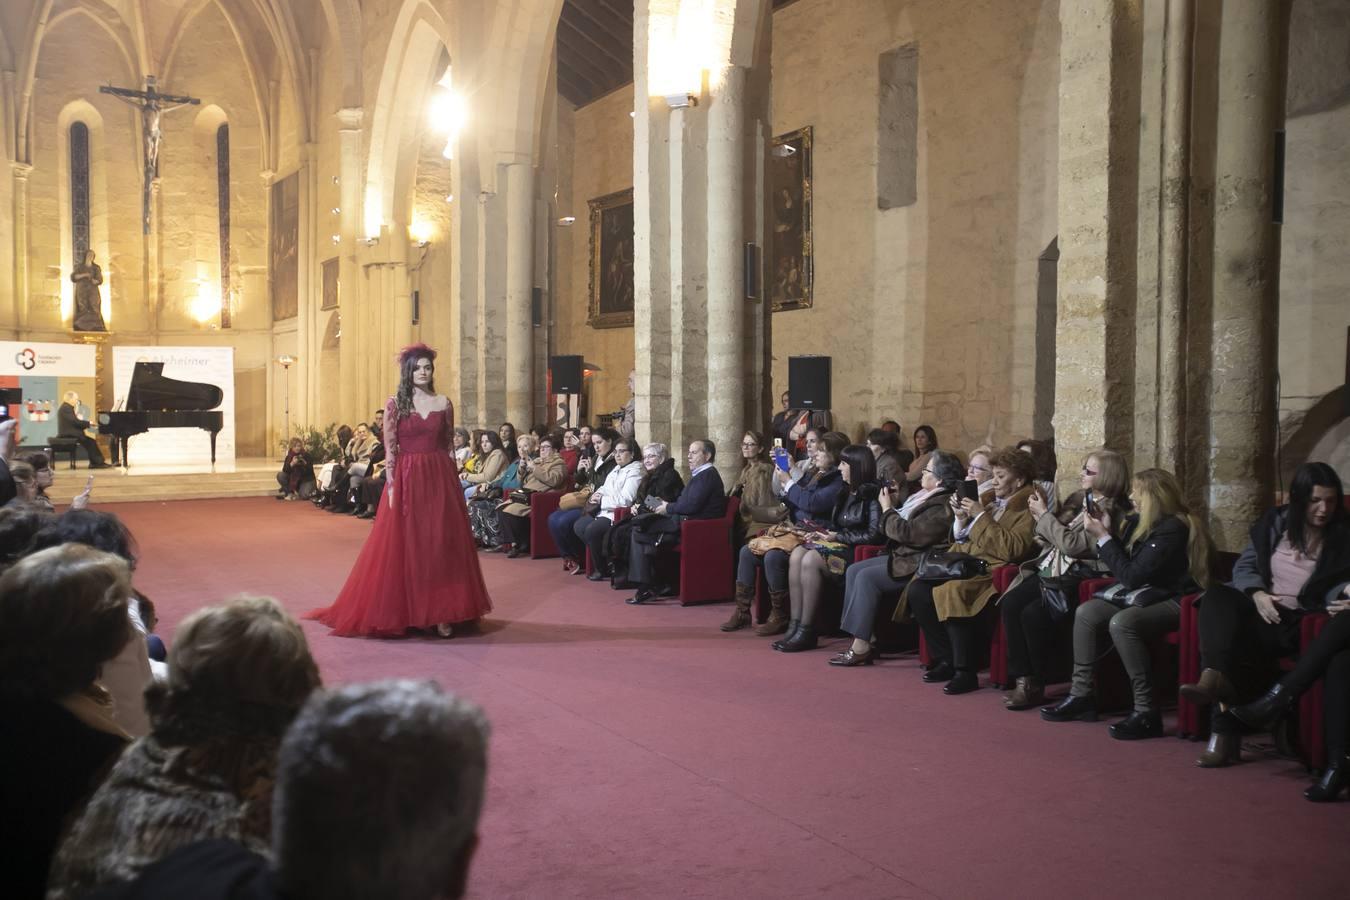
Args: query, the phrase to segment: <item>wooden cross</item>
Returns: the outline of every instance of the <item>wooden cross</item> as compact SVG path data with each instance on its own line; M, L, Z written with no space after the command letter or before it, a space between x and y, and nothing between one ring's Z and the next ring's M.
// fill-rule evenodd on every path
M114 87L110 85L100 87L100 93L112 95L139 109L141 113L145 156L144 163L143 204L143 234L150 234L151 184L159 175L158 162L162 133L160 122L162 114L187 105L199 105L201 101L197 98L158 93L156 76L147 76L145 90Z

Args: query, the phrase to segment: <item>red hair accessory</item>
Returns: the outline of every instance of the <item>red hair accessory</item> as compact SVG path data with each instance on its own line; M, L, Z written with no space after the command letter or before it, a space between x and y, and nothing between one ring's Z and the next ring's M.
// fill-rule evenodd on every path
M408 346L401 350L398 358L401 365L410 359L427 358L434 362L437 356L436 351L424 343L419 342Z

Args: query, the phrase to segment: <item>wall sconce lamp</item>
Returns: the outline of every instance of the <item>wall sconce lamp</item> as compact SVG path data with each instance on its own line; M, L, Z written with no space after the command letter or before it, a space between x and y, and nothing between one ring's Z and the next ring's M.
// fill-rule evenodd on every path
M698 106L698 99L695 95L687 93L665 94L664 99L670 109L682 109Z
M568 215L558 218L556 224L560 227L569 227L575 224L576 220L575 216Z

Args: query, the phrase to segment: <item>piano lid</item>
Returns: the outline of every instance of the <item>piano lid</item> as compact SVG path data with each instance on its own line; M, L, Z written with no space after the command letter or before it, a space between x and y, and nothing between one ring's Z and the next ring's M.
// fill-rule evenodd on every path
M210 410L221 404L223 400L223 389L211 384L171 379L162 375L164 362L137 361L134 366L125 407L127 411L150 410Z

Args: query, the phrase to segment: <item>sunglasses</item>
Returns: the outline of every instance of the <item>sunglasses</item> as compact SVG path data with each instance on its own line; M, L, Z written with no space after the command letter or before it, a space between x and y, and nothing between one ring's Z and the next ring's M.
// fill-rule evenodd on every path
M1090 468L1085 465L1082 468L1082 473L1086 475L1095 477L1098 473L1098 471Z

